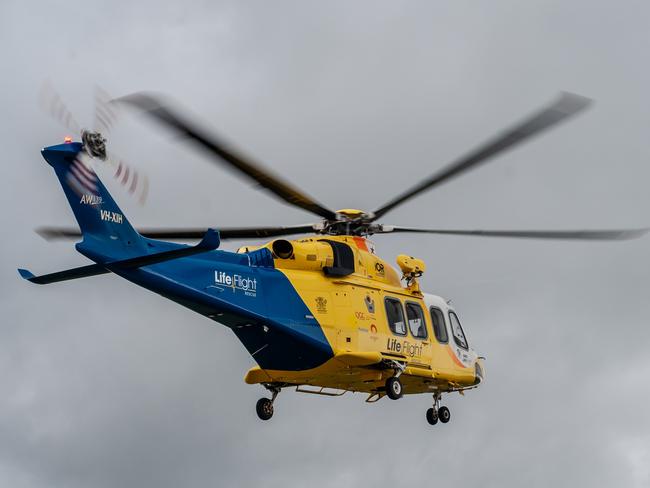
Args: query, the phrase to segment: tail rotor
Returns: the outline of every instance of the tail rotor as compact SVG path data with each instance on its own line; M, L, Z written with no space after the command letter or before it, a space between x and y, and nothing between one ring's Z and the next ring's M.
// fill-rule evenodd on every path
M99 161L111 168L113 177L141 206L145 205L149 191L149 181L147 175L137 169L112 151L107 151L107 140L105 135L109 135L116 124L119 116L119 107L111 102L111 96L100 87L96 87L94 96L95 106L93 126L95 130L82 129L64 102L62 98L54 88L51 82L47 81L43 85L39 98L39 103L43 111L47 113L64 127L73 133L80 134L84 152L89 156L88 160Z

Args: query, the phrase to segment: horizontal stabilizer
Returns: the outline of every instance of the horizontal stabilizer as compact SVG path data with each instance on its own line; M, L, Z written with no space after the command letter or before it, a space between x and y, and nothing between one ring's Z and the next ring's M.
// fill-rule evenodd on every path
M111 268L131 269L154 264L174 259L176 259L214 250L218 248L220 244L219 232L213 229L208 229L203 238L197 245L148 255L140 256L123 260L106 263L106 267Z
M98 264L84 266L39 276L34 276L30 271L23 269L17 269L22 278L36 284L48 284L57 282L110 273L110 271L103 266Z
M38 276L34 276L30 271L23 269L17 269L21 277L33 283L40 284L47 284L109 273L112 271L122 269L133 269L162 262L185 257L214 250L218 248L220 243L219 233L213 229L208 229L203 238L196 246L177 249L168 251L100 264L89 265L44 275Z

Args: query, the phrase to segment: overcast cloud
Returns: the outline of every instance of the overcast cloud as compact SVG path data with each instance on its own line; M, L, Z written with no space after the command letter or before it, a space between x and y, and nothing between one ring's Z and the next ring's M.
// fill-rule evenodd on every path
M113 275L38 287L22 281L14 269L25 266L40 274L88 263L69 243L47 243L32 232L37 225L74 223L55 176L39 155L40 147L61 142L67 132L38 108L37 97L44 80L51 80L83 126L91 123L95 82L116 96L151 89L173 96L221 134L330 207L372 209L567 89L597 100L591 110L480 169L420 197L385 216L384 223L459 228L611 228L648 226L650 164L649 35L650 4L644 1L246 2L41 2L5 0L0 5L0 40L3 156L0 297L0 485L21 488L76 487L340 486L594 486L650 487L650 357L650 237L626 243L568 243L452 237L376 237L378 253L391 261L402 251L423 258L429 266L422 287L454 300L472 345L487 358L488 381L477 390L443 399L452 411L452 422L431 428L423 418L431 397L418 396L366 405L361 394L326 399L287 391L279 397L272 422L258 421L253 405L264 389L243 384L243 375L254 363L230 331ZM149 205L140 208L105 171L101 174L132 223L139 225L286 225L312 221L311 216L278 202L178 144L141 118L124 113L109 146L150 175Z

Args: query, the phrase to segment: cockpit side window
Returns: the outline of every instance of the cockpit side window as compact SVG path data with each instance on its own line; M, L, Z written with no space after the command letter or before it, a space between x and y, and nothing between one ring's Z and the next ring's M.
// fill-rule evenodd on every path
M445 323L444 316L441 310L434 307L430 307L430 312L434 333L436 338L439 343L444 344L448 343L449 340L447 330Z
M459 320L456 314L450 311L449 316L451 324L452 333L454 337L454 342L460 347L464 349L468 349L468 346L466 338Z
M406 312L409 329L413 337L419 339L427 339L427 331L424 319L424 315L421 307L417 303L411 302L407 302L405 306L406 308Z
M401 302L397 299L393 298L386 298L385 301L386 314L388 323L391 331L395 334L405 336L406 334L406 325L404 319L404 315Z

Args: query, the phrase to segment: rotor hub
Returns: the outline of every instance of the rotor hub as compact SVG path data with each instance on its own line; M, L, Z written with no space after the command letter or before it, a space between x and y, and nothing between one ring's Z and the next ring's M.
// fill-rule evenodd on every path
M97 158L105 161L107 157L106 146L106 140L100 132L95 132L87 130L82 130L82 138L83 148L87 154L94 158Z
M372 218L372 215L364 211L356 209L341 209L336 211L336 216L341 220L356 221L360 220L364 220Z

